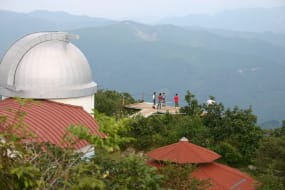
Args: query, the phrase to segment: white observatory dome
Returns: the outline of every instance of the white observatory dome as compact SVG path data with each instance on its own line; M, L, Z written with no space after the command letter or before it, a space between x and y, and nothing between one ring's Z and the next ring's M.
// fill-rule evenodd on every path
M87 60L81 51L76 46L68 41L72 38L77 38L79 37L63 32L40 32L27 35L17 41L7 50L2 59L0 65L0 95L7 97L15 97L39 99L63 99L85 97L92 95L97 91L97 84L93 81L90 67Z

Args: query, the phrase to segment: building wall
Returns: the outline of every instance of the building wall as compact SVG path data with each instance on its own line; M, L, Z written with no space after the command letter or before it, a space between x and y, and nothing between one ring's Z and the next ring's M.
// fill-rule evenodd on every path
M93 112L94 106L94 95L92 95L90 96L74 98L60 99L50 99L53 101L62 103L67 104L78 106L84 107L82 108L87 112L91 114Z

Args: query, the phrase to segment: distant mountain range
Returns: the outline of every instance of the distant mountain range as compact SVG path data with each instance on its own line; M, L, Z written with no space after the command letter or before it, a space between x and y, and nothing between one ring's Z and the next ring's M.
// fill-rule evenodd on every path
M283 98L285 94L284 76L285 70L285 34L269 32L261 33L232 31L217 29L204 29L200 27L180 27L172 25L146 25L130 21L115 22L110 20L71 15L64 13L57 13L42 11L28 14L0 11L1 34L0 39L0 54L3 54L10 44L18 38L27 33L46 30L67 30L72 33L80 35L80 40L73 41L84 53L91 64L96 82L99 84L99 88L112 89L129 92L136 98L150 100L153 91L163 91L167 93L168 101L172 101L172 96L178 92L182 98L187 89L193 92L200 101L205 102L210 94L215 96L217 100L224 103L227 107L238 106L244 108L251 106L258 117L259 124L265 122L267 126L278 126L281 120L285 119L285 102Z
M198 14L190 15L182 17L175 17L162 19L159 23L162 24L172 24L180 26L197 26L201 27L210 28L241 31L254 32L263 32L270 31L282 33L285 33L285 7L277 7L273 8L252 8L229 10L220 12L214 15Z
M1 37L0 52L3 52L7 46L17 39L24 35L37 31L64 31L72 29L91 27L104 26L115 22L107 19L99 18L93 18L85 16L81 16L73 15L63 12L36 11L27 14L23 13L18 13L4 10L0 10Z

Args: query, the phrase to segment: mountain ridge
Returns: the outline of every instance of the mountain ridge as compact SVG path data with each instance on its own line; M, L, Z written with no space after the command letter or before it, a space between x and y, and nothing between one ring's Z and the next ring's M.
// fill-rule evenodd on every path
M201 14L192 14L184 16L179 17L175 17L165 18L157 22L159 24L172 24L180 26L197 26L214 29L220 29L241 31L248 32L264 32L268 31L280 33L285 33L285 5L284 7L262 8L243 8L231 10L225 10L217 13L213 15Z

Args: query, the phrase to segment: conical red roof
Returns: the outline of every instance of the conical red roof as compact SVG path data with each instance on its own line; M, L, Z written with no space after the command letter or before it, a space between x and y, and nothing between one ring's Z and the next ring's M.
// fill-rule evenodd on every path
M211 184L211 187L207 188L207 190L242 190L240 189L247 190L254 190L255 188L255 180L246 174L241 172L238 170L222 164L217 163L213 163L201 165L191 174L191 176L196 178L197 179L209 179Z
M169 145L158 148L151 151L146 154L151 158L156 160L169 161L182 164L185 163L207 163L212 162L217 159L221 157L222 156L210 150L194 144L190 143L187 138L183 137L179 142Z

